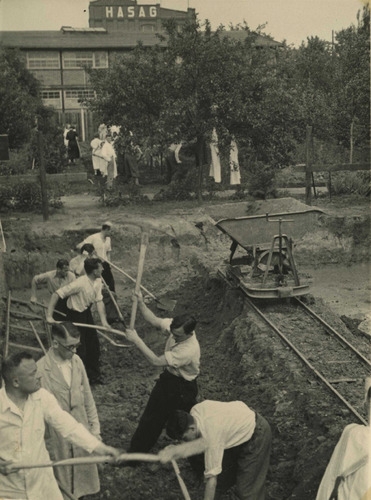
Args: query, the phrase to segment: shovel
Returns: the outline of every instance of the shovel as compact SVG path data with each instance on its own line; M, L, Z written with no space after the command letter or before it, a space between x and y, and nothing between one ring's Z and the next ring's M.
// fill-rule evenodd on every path
M121 344L114 341L109 337L102 332L104 332L113 333L125 337L125 333L119 330L105 327L97 325L84 324L80 323L72 323L74 326L87 328L94 329L103 337L107 340L113 345L117 347L121 347L126 348L131 347L131 345Z
M113 304L114 304L116 311L120 320L124 327L126 327L125 321L122 314L117 302L112 292L103 278L104 277L101 277L103 284L109 295Z
M142 285L140 285L140 288L157 303L157 307L161 310L172 312L173 311L175 307L177 302L175 300L169 299L159 299ZM136 281L133 277L128 274L123 270L114 264L109 261L106 260L107 263L115 269L133 282L136 283Z
M134 329L137 309L138 303L138 299L137 294L140 292L141 282L144 266L144 261L145 257L146 249L148 245L148 233L143 230L142 229L141 238L140 253L139 258L137 276L135 283L135 293L133 297L132 309L131 314L130 325L130 329Z

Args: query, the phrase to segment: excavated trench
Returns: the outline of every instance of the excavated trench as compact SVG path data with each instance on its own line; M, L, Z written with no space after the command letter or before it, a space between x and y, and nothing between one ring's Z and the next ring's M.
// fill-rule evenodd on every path
M302 365L296 357L247 307L241 292L226 285L216 274L216 269L228 255L229 243L227 238L213 227L210 217L231 216L225 206L189 216L183 215L170 219L180 242L180 249L169 244L169 236L152 233L147 253L143 281L146 287L160 297L177 299L177 307L171 315L191 311L198 319L197 332L202 352L201 374L199 378L199 399L242 400L265 416L271 424L273 435L273 448L268 481L268 497L272 500L296 499L313 500L327 462L344 426L354 421L350 414ZM135 348L119 349L102 340L102 367L106 385L93 388L101 423L103 440L108 444L126 449L159 371L150 366ZM97 228L86 226L82 229L71 228L30 233L12 230L10 225L5 224L8 252L2 256L7 286L15 297L28 300L30 282L33 274L54 268L57 258L74 256L71 248ZM327 263L365 260L369 243L369 219L348 220L342 224L322 217L316 232L296 244L297 267ZM175 500L182 496L172 467L144 464L135 469L105 466L101 472L101 492L90 499L135 500ZM139 246L139 229L122 226L118 214L112 237L114 248L112 261L135 277ZM115 271L118 301L126 319L130 318L132 284ZM147 344L159 355L163 350L164 338L137 317L136 328ZM186 461L178 461L192 500L203 499L203 485L190 469ZM339 331L347 327L320 299L309 296L310 305ZM153 453L169 444L167 437L162 435ZM156 309L155 303L149 302L156 315L166 317L166 312ZM47 301L47 292L40 290L39 299ZM193 223L203 221L203 234ZM286 211L288 207L280 205L274 212ZM234 493L228 492L223 498L232 499ZM355 328L354 335L360 335Z

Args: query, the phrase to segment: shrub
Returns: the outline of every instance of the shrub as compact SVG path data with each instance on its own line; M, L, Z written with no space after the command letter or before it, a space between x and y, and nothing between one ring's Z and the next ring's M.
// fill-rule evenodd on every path
M276 193L275 170L273 167L265 165L261 162L255 162L249 166L248 171L248 180L247 182L249 190L249 194L256 198L261 199L265 199L269 197L276 197Z
M331 185L329 180L328 182L328 186L329 193L331 190L331 195L358 194L359 195L365 196L370 194L370 172L366 171L354 172L348 172L340 172L332 173L331 178Z
M37 211L42 208L41 188L39 184L35 182L19 182L19 183L12 185L11 184L0 187L0 210L7 210L30 211L34 210ZM49 207L56 208L60 208L62 205L61 197L63 193L62 185L56 184L48 186L47 194Z
M32 166L32 155L30 150L29 145L25 145L20 148L16 150L10 150L10 159L7 161L0 162L0 176L23 174L28 173Z
M107 189L103 183L98 186L98 194L100 198L101 203L105 206L109 207L124 206L132 204L147 203L151 200L145 195L141 195L140 186L133 184L122 184L116 183L111 189Z

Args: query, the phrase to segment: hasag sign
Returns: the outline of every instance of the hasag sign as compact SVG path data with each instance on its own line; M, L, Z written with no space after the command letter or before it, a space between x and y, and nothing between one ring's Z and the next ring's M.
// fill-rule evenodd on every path
M156 18L158 13L157 12L157 6L153 5L129 5L123 6L106 6L105 9L106 19L113 19L126 18L130 19L139 18L145 19L146 18Z

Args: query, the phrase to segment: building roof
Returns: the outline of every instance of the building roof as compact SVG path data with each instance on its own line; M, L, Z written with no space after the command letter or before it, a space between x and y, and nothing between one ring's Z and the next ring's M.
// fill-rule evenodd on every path
M17 48L25 50L30 49L38 50L57 49L119 49L132 48L136 46L139 40L145 46L152 46L156 44L165 45L165 43L160 41L155 33L137 32L127 32L119 31L115 32L87 31L79 31L65 32L61 31L4 31L0 32L0 43L7 47L13 48Z
M76 50L81 49L103 50L112 49L127 49L135 47L139 41L145 46L151 46L158 44L165 46L166 42L159 40L155 33L151 32L136 32L114 31L108 32L104 29L94 28L80 28L62 27L60 31L0 31L0 43L7 47L13 48L17 48L25 50L70 49ZM259 47L268 47L275 48L283 45L276 41L270 37L259 34L255 34L255 45ZM243 41L247 36L247 32L243 30L222 31L224 35L236 40Z

